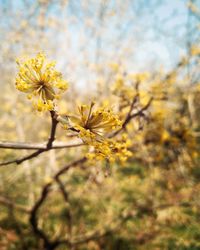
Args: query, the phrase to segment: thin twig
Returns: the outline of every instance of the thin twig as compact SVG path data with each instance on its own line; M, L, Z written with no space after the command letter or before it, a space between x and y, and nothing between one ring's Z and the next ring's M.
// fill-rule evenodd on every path
M47 148L46 143L32 143L20 142L16 142L0 141L0 148L8 149L25 150L32 150L36 149L37 150L42 149L46 149ZM59 149L75 147L83 146L85 144L83 143L73 143L57 142L53 142L51 148L52 149Z
M131 120L136 117L139 116L143 115L143 112L147 110L151 104L153 100L153 97L151 97L146 105L143 107L138 111L137 112L132 114L133 109L135 101L135 99L133 99L133 101L130 107L130 109L120 129L114 132L110 137L114 137L124 130L126 129L126 127Z
M67 205L68 203L68 206L66 210L65 215L67 219L68 229L69 238L71 239L72 231L72 214L70 210L69 194L68 193L63 183L59 177L55 177L56 181L57 182L62 195L64 200Z

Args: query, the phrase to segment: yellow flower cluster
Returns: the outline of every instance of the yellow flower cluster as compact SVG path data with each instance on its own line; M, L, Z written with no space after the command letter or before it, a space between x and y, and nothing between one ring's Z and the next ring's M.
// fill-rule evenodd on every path
M59 121L63 124L65 129L70 129L77 132L79 136L85 143L90 144L93 142L101 142L105 140L105 135L120 127L121 126L121 122L118 117L118 116L114 114L112 110L104 108L99 108L95 110L93 110L94 105L95 105L93 101L90 105L81 105L78 109L78 115L72 116L59 116Z
M65 129L75 131L85 144L92 146L94 150L88 154L88 158L93 159L93 158L98 159L107 159L113 162L117 158L123 161L127 160L131 153L127 150L128 141L123 136L123 140L119 141L115 141L108 138L109 133L116 129L121 127L121 123L122 124L117 115L114 114L112 110L104 108L99 108L93 111L94 104L92 101L91 105L81 105L78 109L79 113L78 116L59 116L58 119L63 125Z
M94 149L94 151L90 153L87 154L87 157L91 160L99 160L106 159L110 162L112 163L113 162L116 160L118 160L122 163L126 162L128 158L132 155L131 150L130 152L127 148L131 145L131 143L129 139L128 140L126 135L123 135L121 139L116 141L112 139L108 139L101 143L96 143L93 145Z
M88 154L88 158L98 160L105 159L111 162L115 161L117 159L124 163L131 154L126 148L131 145L127 138L123 136L118 140L112 139L113 132L121 128L122 123L117 115L114 114L112 110L104 106L94 109L94 101L89 105L82 105L78 107L78 115L65 115L65 116L57 114L57 119L67 131L73 131L86 145L90 146L91 150ZM16 80L16 88L20 91L28 94L28 98L33 100L34 107L39 111L54 110L55 106L55 99L59 98L61 93L66 90L68 86L67 82L62 79L61 73L55 70L55 62L46 62L46 56L42 53L38 53L36 57L26 60L23 62L17 61L19 67L19 71ZM118 85L122 81L118 78Z
M23 62L17 61L18 66L19 64L19 70L18 74L16 78L16 88L20 91L28 93L28 98L33 100L34 107L39 111L53 110L54 106L54 99L58 99L61 93L65 91L68 87L67 82L62 79L62 74L55 70L55 62L45 62L46 58L43 53L38 53L36 57L27 60Z

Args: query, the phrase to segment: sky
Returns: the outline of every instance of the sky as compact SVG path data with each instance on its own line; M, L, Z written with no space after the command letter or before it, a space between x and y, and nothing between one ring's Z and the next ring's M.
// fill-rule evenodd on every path
M52 0L50 4L45 5L43 0L36 1L30 0L0 0L0 10L1 18L0 22L2 43L1 46L1 51L6 47L8 51L13 53L13 57L17 57L25 51L29 54L33 53L34 49L45 51L49 56L58 60L60 65L73 80L80 81L84 78L88 81L93 81L91 70L93 64L104 66L103 72L109 63L114 62L125 65L130 70L135 72L163 67L166 69L173 67L187 51L188 17L187 0L101 0L69 0L67 5L62 5L63 0L56 1ZM51 19L56 20L56 26L47 29L40 26L41 16L44 23ZM23 34L16 44L13 43L9 33L19 33L20 28ZM29 23L25 26L21 26L25 19ZM2 52L1 61L5 61ZM191 18L191 23L196 21ZM105 5L100 3L104 1Z

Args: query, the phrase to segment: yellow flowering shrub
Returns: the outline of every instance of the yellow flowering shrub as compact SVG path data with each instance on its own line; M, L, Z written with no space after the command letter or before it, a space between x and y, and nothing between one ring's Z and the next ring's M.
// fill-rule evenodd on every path
M54 69L55 63L51 62L49 63L45 63L45 55L39 52L36 57L28 60L22 63L18 62L19 68L19 72L16 78L16 88L20 91L28 93L28 98L33 99L33 103L38 111L43 111L47 110L56 112L57 121L60 122L67 131L73 132L87 145L91 146L92 150L93 151L87 154L88 159L96 159L100 160L105 159L113 163L117 159L124 163L131 155L131 153L127 148L130 143L126 140L124 135L119 141L111 138L114 131L121 128L122 122L116 114L109 108L105 106L94 109L95 103L93 102L89 105L84 105L78 106L78 114L73 115L69 114L64 115L60 115L59 111L55 111L55 105L54 100L59 98L60 94L68 88L67 82L62 79L62 75Z
M51 1L47 0L23 1L1 1L2 10L1 27L2 34L1 51L1 70L0 143L1 168L0 199L0 249L55 250L69 249L80 250L174 250L200 250L200 225L199 221L200 175L200 73L199 18L200 0L180 1L149 1L81 1L81 5L74 1ZM15 70L15 59L20 54L29 55L17 61L17 74ZM55 56L61 60L55 63L48 59ZM170 9L163 19L163 10ZM36 51L45 51L49 57L42 53ZM67 92L69 78L71 83Z

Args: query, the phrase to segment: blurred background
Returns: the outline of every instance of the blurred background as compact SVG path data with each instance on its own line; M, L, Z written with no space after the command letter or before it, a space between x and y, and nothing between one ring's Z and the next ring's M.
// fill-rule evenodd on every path
M62 179L68 194L68 202L63 202L57 186L53 186L51 195L39 211L38 217L39 225L47 234L51 240L69 238L80 243L69 246L63 244L51 249L104 250L166 249L195 250L200 249L200 204L199 165L200 105L199 101L200 93L200 2L196 0L72 0L0 0L0 31L1 40L0 49L1 99L0 114L0 141L40 143L47 141L50 127L50 119L48 114L40 114L33 109L24 94L15 89L15 77L17 72L16 58L33 57L39 52L44 51L48 59L56 61L58 69L69 83L69 89L59 102L59 110L64 113L74 111L76 103L94 101L101 103L107 102L118 112L122 120L126 117L130 102L136 93L140 97L137 101L136 111L148 104L148 100L154 99L142 116L133 120L129 125L126 132L131 143L132 157L124 164L117 162L110 167L108 176L105 162L87 163L80 168L70 170ZM79 148L52 150L20 165L0 166L0 250L43 249L43 242L32 231L29 221L30 209L35 203L43 186L48 182L52 175L68 162L87 153L87 149ZM28 150L1 149L0 153L1 163L27 155ZM57 140L71 143L74 138L68 138L59 126L57 133ZM87 235L94 235L88 241Z
M44 51L51 58L58 61L60 67L66 76L74 81L76 85L81 86L89 85L92 88L96 79L106 74L110 63L118 63L135 72L147 70L154 70L161 66L167 69L171 69L182 56L187 55L190 45L199 38L199 24L198 1L191 1L177 0L172 2L163 0L159 1L153 0L148 1L144 0L138 1L84 1L23 1L19 0L15 1L6 1L1 1L1 64L5 72L13 72L15 68L15 58L25 54L33 54L39 51Z

